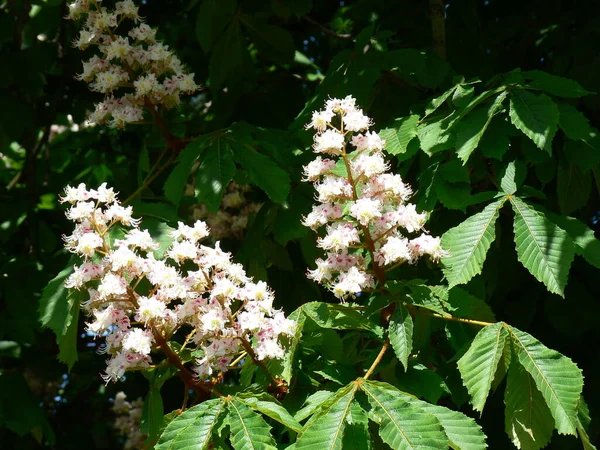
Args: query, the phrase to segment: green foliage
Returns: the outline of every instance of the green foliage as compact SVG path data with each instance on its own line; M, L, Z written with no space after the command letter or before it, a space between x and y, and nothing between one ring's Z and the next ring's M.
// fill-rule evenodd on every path
M68 44L79 32L61 1L41 2L5 2L0 9L0 54L5 68L0 75L0 192L4 203L0 216L0 299L0 440L3 448L121 448L126 438L115 435L110 400L121 390L144 399L141 428L150 434L145 447L160 449L247 448L334 449L443 448L473 450L486 448L593 448L599 437L600 395L593 382L600 374L593 350L600 332L594 324L600 244L596 236L600 158L598 59L594 47L599 6L564 3L556 9L539 0L526 7L533 13L524 18L522 2L493 2L481 8L460 1L445 9L445 58L433 38L430 9L410 2L352 2L197 0L139 5L148 25L159 26L158 38L176 52L203 89L176 108L157 110L171 136L181 139L174 150L152 118L122 130L83 126L101 95L74 78L86 55ZM66 184L112 185L129 204L161 245L154 255L163 256L179 220L189 225L200 204L214 217L225 210L228 183L250 186L247 199L263 207L246 215L247 227L220 240L256 279L267 281L276 293L276 305L297 322L281 360L267 363L278 384L248 357L212 386L219 394L185 391L176 371L150 372L149 382L133 371L122 384L105 386L100 376L106 358L93 354L98 345L84 330L89 319L80 317L78 306L89 298L86 290L69 295L63 285L74 264L61 249L61 236L72 232L57 198ZM311 209L314 193L302 180L302 167L314 157L305 124L326 98L353 95L381 132L392 171L412 186L419 211L431 211L427 227L448 253L438 267L428 262L402 265L386 274L386 284L341 304L304 277L307 267L314 268L316 236L299 223ZM201 355L186 350L179 355L189 369ZM179 351L186 336L174 329L172 348ZM333 173L347 175L343 163ZM387 338L391 349L379 354Z

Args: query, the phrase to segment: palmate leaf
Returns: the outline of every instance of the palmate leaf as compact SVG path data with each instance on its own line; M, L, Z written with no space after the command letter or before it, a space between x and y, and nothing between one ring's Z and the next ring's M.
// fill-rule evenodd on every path
M345 427L343 439L343 450L370 450L372 447L372 440L368 430L369 422L368 415L359 404L357 401L353 401L350 407L350 411L346 418L347 423Z
M471 403L474 409L482 412L489 392L495 379L499 364L503 356L505 347L509 334L501 322L484 327L476 336L467 352L458 360L458 366L463 382L471 396Z
M437 450L448 447L449 442L438 419L432 414L426 412L412 405L399 395L400 391L385 383L364 380L360 387L367 395L375 414L381 418L379 433L383 441L395 450L411 450L415 449L424 450L428 449Z
M349 306L338 304L334 304L319 302L310 302L301 307L303 313L323 328L332 329L364 329L372 332L379 337L383 337L383 328L375 323L355 309Z
M511 93L509 115L513 124L534 142L540 149L544 149L550 152L552 140L557 130L559 115L558 109L555 103L546 95L535 95L529 92L522 90L518 90Z
M226 410L226 403L225 399L212 399L204 402L189 409L173 420L165 429L156 445L155 450L202 450L208 448L213 430L220 416Z
M583 378L581 370L568 358L553 350L546 347L532 336L513 327L506 326L510 331L514 350L520 363L531 376L554 417L555 425L559 433L576 435L576 429L579 423L577 415L579 402L583 386Z
M450 442L450 447L455 450L481 450L487 447L485 434L482 431L480 426L471 418L457 411L454 411L444 407L435 405L399 391L394 394L399 396L408 403L426 413L434 415L437 418Z
M244 395L241 399L244 403L253 409L273 419L296 432L301 432L302 427L294 417L274 398L267 393L260 393L247 396Z
M549 291L564 297L564 288L567 282L568 273L574 257L574 246L573 241L567 233L518 198L513 196L509 198L515 213L514 226L515 243L519 261L540 281L544 283Z
M230 440L232 445L235 450L276 450L276 444L274 439L270 432L271 427L267 424L263 418L240 400L234 398L229 401L227 407L228 411L227 422L231 429Z
M554 426L554 420L551 413L535 383L527 371L519 364L513 364L508 373L504 400L505 406L505 431L517 448L525 450L537 450L545 447L552 437Z
M353 382L339 390L324 403L316 414L311 417L307 423L303 432L299 436L295 448L297 450L342 450L343 435L347 422L346 418L350 413L351 408L357 389L357 384Z
M405 371L408 370L408 361L412 348L412 344L413 322L409 312L400 302L396 307L390 319L389 328L389 339L396 355L403 365L405 369Z
M442 258L443 266L443 271L451 287L460 284L466 283L474 276L481 273L488 249L495 238L495 224L500 209L505 201L504 197L487 206L483 211L472 216L457 226L447 231L442 237L441 246L450 253L447 257Z

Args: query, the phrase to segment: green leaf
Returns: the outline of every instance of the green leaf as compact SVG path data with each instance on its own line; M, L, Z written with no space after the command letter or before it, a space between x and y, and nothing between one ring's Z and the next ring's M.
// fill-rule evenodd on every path
M252 61L248 49L248 44L245 37L242 32L239 20L232 20L216 41L212 51L209 63L210 85L212 90L216 93L221 91L223 87L230 84L233 85L240 80L247 77L252 66Z
M535 95L524 90L511 91L509 115L513 124L535 143L536 146L551 153L551 144L557 129L559 115L557 106L550 98L545 95Z
M430 156L441 151L449 149L454 145L455 135L449 132L440 121L424 124L419 127L417 131L422 150L428 155Z
M583 173L577 165L561 161L558 166L557 181L557 189L558 203L561 211L564 215L568 215L586 205L590 196L592 189L592 175L590 171Z
M513 196L509 198L515 213L514 224L514 231L516 247L519 261L540 281L544 283L549 291L564 297L564 288L567 282L569 269L574 257L574 246L573 241L567 233L518 198Z
M206 54L208 53L216 42L220 35L222 35L226 27L232 20L237 7L237 0L205 0L201 5L199 9L196 24L196 39Z
M537 450L546 446L551 439L554 429L554 420L551 413L546 404L542 395L535 385L534 381L524 368L519 364L513 364L508 373L504 400L505 406L505 430L515 446L520 449L527 450Z
M509 334L502 323L497 323L484 327L476 336L468 350L458 361L458 367L465 386L471 396L470 402L475 410L482 412L501 360Z
M80 304L88 297L88 293L84 291L73 291L69 294L67 302L70 308L67 321L65 322L66 327L61 337L57 339L59 350L58 359L66 364L69 372L72 368L74 364L78 359L77 345L79 336L78 333L78 325L80 313Z
M422 450L447 448L449 443L440 423L434 415L425 412L413 406L405 400L398 390L387 384L368 380L364 380L360 388L367 394L369 402L373 408L373 412L381 418L379 433L383 441L388 444L391 448L399 450L408 450L417 449Z
M517 184L515 180L516 174L516 165L514 161L508 164L505 169L504 174L501 178L500 186L503 192L508 195L516 193L517 188Z
M486 206L483 211L472 216L457 226L447 231L442 237L441 246L450 253L447 257L442 258L444 274L448 280L450 287L468 282L474 276L481 273L488 249L495 238L495 222L505 201L504 197Z
M576 81L550 74L546 72L535 70L523 72L523 76L527 79L532 80L529 84L531 87L542 90L552 95L567 98L576 98L592 94L592 92L586 90Z
M458 85L452 97L452 102L455 107L459 108L463 108L468 105L473 96L475 88L472 86L468 86Z
M409 312L402 304L398 303L395 308L390 319L389 326L389 338L396 355L403 365L405 369L405 371L408 370L408 361L412 348L412 344L413 322Z
M574 242L576 254L583 256L587 262L595 267L600 268L600 241L596 239L594 231L578 219L571 217L567 217L545 211L546 216L559 227L567 232Z
M427 105L425 109L425 114L423 118L425 118L437 110L455 91L459 85L458 84L445 91L442 95L431 100Z
M50 329L55 333L59 351L59 360L67 364L69 372L77 359L77 333L79 314L79 305L86 293L84 291L80 292L74 290L70 292L64 285L65 281L74 271L73 265L77 262L78 258L73 255L69 260L67 267L60 272L55 278L50 281L43 291L38 312L42 326Z
M372 447L372 440L368 430L369 422L367 414L361 407L357 401L353 401L350 407L350 411L346 418L347 423L344 430L342 448L345 450L370 450Z
M304 404L302 408L295 413L294 418L298 421L302 421L308 417L314 414L316 410L322 406L334 393L334 392L327 391L323 390L324 391L317 391L312 394L306 399Z
M343 436L347 421L346 419L350 412L357 388L357 384L353 382L347 386L343 387L334 394L322 405L320 409L307 423L304 430L299 436L296 442L296 450L342 450Z
M559 433L576 435L578 406L583 386L583 378L581 370L568 358L553 350L546 347L532 336L513 327L509 327L512 337L513 347L519 362L531 376L549 408L555 421L555 425Z
M304 325L306 320L306 316L303 312L303 306L292 313L288 318L296 322L293 336L290 338L290 342L283 360L283 368L282 377L284 381L289 384L292 381L294 365L296 351L300 342L302 336Z
M508 92L504 91L499 94L489 106L483 105L472 112L467 118L462 120L457 126L456 131L456 148L458 156L465 164L471 154L477 147L481 139L495 114L500 110Z
M206 401L185 411L171 422L160 437L154 450L170 450L174 449L183 450L203 450L208 448L212 438L213 429L217 423L220 416L224 411L226 406L225 399L221 398Z
M263 154L257 152L248 145L233 147L234 158L246 171L251 181L263 190L274 202L282 204L286 201L290 188L290 180L289 175L270 158Z
M164 188L164 192L167 199L176 205L179 205L182 196L191 170L194 163L198 158L204 149L207 142L205 138L200 138L189 143L186 147L179 155L175 166L165 183Z
M164 417L164 408L161 394L160 393L160 387L153 386L148 393L145 399L140 426L140 431L147 434L150 442L157 437L162 425Z
M294 42L291 34L285 29L268 23L255 17L246 15L242 15L241 20L249 36L258 50L260 55L266 59L273 61L279 64L286 64L292 62L295 53Z
M559 115L559 125L560 127L568 138L575 141L582 140L592 146L597 150L599 149L597 140L598 132L593 127L589 125L589 122L585 115L578 110L575 106L565 103L558 103Z
M470 179L467 167L461 164L459 160L454 159L450 161L440 165L438 170L441 177L445 180L451 183L470 183Z
M352 307L340 304L334 304L318 302L310 302L301 307L303 313L314 321L320 328L335 329L363 329L371 332L379 337L383 337L383 329L358 311Z
M485 133L482 137L479 143L479 147L483 155L489 158L493 158L498 160L502 160L503 156L508 150L510 146L509 134L511 129L514 129L510 123L502 116L496 115L489 125Z
M246 397L245 395L240 397L243 402L254 410L260 412L278 422L297 433L301 431L302 427L294 417L273 397L266 393L262 393Z
M420 117L416 115L410 115L410 116L396 120L391 128L382 129L379 133L381 137L386 140L386 144L385 148L387 152L392 155L405 154L409 143L417 134L417 123Z
M233 179L236 168L234 163L229 145L222 139L217 139L214 145L208 148L205 154L196 176L196 197L198 201L204 203L209 211L214 212L218 210L223 195L229 182Z
M159 248L153 251L156 258L163 258L167 250L171 245L175 239L171 235L171 233L174 229L158 219L152 218L147 218L141 223L140 228L147 230L154 240L159 244Z
M235 450L276 450L275 441L270 431L271 428L262 417L239 400L233 397L228 403L228 412L227 421L230 427L231 434L230 438L232 445Z
M402 392L397 392L394 394L399 396L408 403L426 413L431 414L437 418L450 442L450 447L455 450L481 450L487 448L486 438L479 425L471 418L457 411L451 410L445 407L434 405L428 402L423 401Z

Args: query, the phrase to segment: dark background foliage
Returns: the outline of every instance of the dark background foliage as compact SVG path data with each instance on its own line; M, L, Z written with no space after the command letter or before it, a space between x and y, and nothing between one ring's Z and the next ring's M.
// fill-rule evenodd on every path
M159 27L159 37L175 51L206 88L166 116L171 133L184 137L202 135L234 126L230 148L251 138L261 152L275 159L283 193L243 166L235 177L258 185L257 198L266 205L253 220L243 241L224 242L256 277L267 279L277 293L277 303L289 312L304 302L329 297L300 276L315 258L311 248L314 237L297 225L301 214L310 209L312 188L300 182L300 166L310 160L310 133L303 130L309 112L320 107L325 97L353 94L380 128L392 125L395 118L422 113L427 102L449 88L457 75L493 88L502 75L514 70L542 70L578 81L588 91L600 92L599 70L600 6L596 1L564 0L330 1L240 0L145 1L140 6L148 24ZM145 378L129 374L122 384L104 386L99 374L104 369L104 357L95 354L96 343L84 333L84 320L79 321L78 360L71 372L58 360L55 333L40 326L38 310L43 288L67 264L68 256L61 248L61 235L71 232L57 198L65 185L84 182L93 187L105 181L121 192L121 199L134 192L161 151L162 137L148 125L132 126L123 131L81 127L99 96L73 77L81 70L81 60L92 55L70 47L78 25L64 20L67 5L61 0L1 0L0 5L0 353L0 448L117 448L121 443L112 428L111 398L122 389L133 399L148 392ZM467 290L488 302L498 319L529 332L550 347L570 357L582 368L586 382L584 393L593 419L589 436L598 436L600 407L598 347L600 343L597 269L577 256L572 266L564 298L551 294L518 263L512 236L512 213L505 207L482 274L467 284ZM597 229L599 147L574 162L569 155L580 155L559 132L554 140L552 156L545 156L523 137L511 135L511 148L497 158L476 151L452 179L433 180L431 165L457 160L448 153L423 154L415 138L394 165L415 188L421 206L433 210L430 228L438 236L482 208L469 203L470 196L493 189L500 161L521 160L526 168L525 184L537 189L537 202L552 211L573 215L593 229ZM144 193L134 206L154 205L153 214L170 221L185 217L185 206L205 198L173 198L167 186L176 182L167 169ZM502 395L492 395L480 420L492 449L511 446L504 432ZM443 377L453 394L440 393L438 402L472 414L456 375L428 371L429 376ZM597 125L600 120L599 96L568 100ZM166 412L180 406L180 388L167 382L162 391ZM433 324L424 340L445 354L442 329ZM565 164L573 166L580 185L566 187L557 172ZM575 439L555 435L550 448L579 448ZM423 267L409 269L426 278L441 280L440 270Z

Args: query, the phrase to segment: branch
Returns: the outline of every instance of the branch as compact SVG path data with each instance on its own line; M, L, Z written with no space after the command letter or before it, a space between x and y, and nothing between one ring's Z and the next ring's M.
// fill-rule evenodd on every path
M446 47L445 24L445 9L444 0L429 0L429 13L431 22L432 36L432 43L434 52L443 59L446 60Z
M389 347L389 341L387 338L382 347L382 348L374 361L363 378L366 380L371 376L377 366L381 361L384 355Z
M318 27L326 34L333 37L341 39L351 39L353 35L349 34L339 34L328 28L327 27L308 16L304 16L304 19L308 22Z

